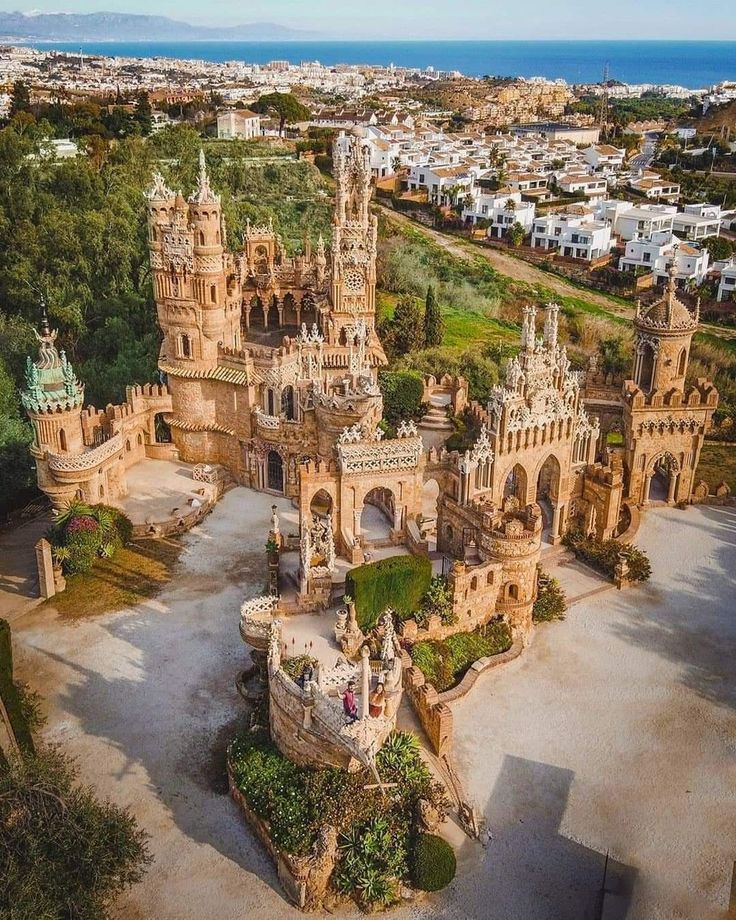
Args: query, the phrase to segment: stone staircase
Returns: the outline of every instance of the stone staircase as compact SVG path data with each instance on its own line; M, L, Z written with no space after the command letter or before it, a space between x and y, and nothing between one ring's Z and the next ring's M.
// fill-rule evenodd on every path
M419 427L437 431L445 431L452 432L454 428L452 421L448 418L447 407L435 405L430 405L430 407L425 415L419 423Z

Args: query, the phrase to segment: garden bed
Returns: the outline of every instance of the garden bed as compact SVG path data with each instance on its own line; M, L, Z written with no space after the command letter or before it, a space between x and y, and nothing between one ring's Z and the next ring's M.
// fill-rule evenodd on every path
M428 681L441 693L452 688L460 682L470 667L479 659L494 656L507 651L512 645L511 631L507 623L497 619L471 632L457 633L444 640L430 640L417 642L411 647L410 652L413 664L422 671Z
M614 582L616 578L618 564L624 560L628 565L627 582L640 582L648 580L651 575L651 567L647 554L632 544L625 544L616 539L600 540L586 536L578 531L570 531L563 538L563 542L575 555L579 560L605 575Z
M299 897L289 892L300 906L315 910L327 897L351 897L365 908L386 907L398 901L400 884L412 881L416 851L425 830L418 822L418 814L426 812L426 804L442 817L449 806L442 787L434 782L420 755L418 742L412 734L395 732L376 757L376 767L385 789L377 788L375 775L364 770L353 774L337 769L314 770L294 764L278 751L265 731L239 735L231 744L228 754L228 767L236 801L242 799L243 810L279 868L281 878L299 878Z

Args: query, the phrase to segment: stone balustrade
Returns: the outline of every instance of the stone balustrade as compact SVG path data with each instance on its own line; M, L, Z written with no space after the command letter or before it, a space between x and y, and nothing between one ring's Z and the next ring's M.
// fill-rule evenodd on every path
M122 433L117 433L102 443L79 454L48 454L48 460L49 468L56 472L82 472L90 470L99 465L122 450L123 446Z

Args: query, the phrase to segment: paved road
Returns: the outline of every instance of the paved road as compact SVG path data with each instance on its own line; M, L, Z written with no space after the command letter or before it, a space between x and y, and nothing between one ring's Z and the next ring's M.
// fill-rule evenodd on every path
M655 156L658 133L647 132L644 136L644 141L640 153L633 157L629 162L632 170L646 170L651 164Z
M601 594L572 608L565 622L541 627L530 649L508 671L480 677L471 694L455 707L456 751L468 790L484 807L492 838L481 864L461 885L455 907L446 918L487 917L492 920L580 920L591 919L605 851L611 849L611 878L620 895L608 897L604 917L632 920L714 920L727 910L736 845L736 612L734 601L736 561L736 510L693 508L687 511L663 510L646 514L637 541L649 550L655 574L647 588Z

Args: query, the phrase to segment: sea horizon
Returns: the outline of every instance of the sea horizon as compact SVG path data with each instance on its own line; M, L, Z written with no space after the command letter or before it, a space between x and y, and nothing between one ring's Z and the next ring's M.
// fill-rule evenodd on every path
M571 84L600 82L606 64L611 79L622 82L682 86L694 90L703 89L725 80L736 79L736 41L667 40L663 39L618 40L425 40L421 39L364 41L355 39L347 40L296 39L243 41L227 39L217 40L158 41L154 39L127 41L110 39L90 41L16 41L11 44L34 47L40 50L81 51L89 55L197 60L219 63L234 61L263 64L275 59L283 59L295 64L305 60L317 60L326 65L378 65L460 72L468 76L483 76L563 79Z

